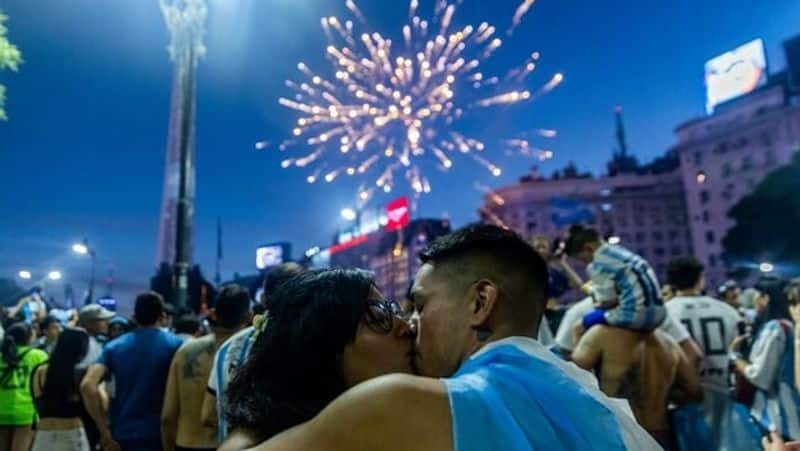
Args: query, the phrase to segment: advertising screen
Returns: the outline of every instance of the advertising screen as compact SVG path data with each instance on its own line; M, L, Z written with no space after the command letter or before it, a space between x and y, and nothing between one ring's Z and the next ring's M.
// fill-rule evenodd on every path
M284 262L284 246L280 244L274 244L270 245L259 246L256 251L256 267L260 270L280 265Z
M708 114L713 113L715 107L721 103L751 92L767 82L767 67L763 41L760 39L756 39L710 60L705 64L705 79L707 99L706 108Z
M394 231L399 230L410 224L410 208L409 199L406 197L401 197L389 203L386 207L386 214L388 218L388 222L386 226L386 231Z

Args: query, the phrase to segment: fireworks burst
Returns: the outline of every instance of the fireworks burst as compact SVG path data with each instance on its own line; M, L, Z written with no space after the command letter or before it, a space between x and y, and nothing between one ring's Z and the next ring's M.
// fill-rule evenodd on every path
M370 181L360 185L358 196L360 203L366 203L378 189L390 193L402 176L416 194L431 192L431 184L421 166L427 160L444 172L451 169L457 156L471 158L494 176L501 176L502 170L486 156L487 143L459 131L459 122L465 115L499 106L531 101L550 91L562 82L563 77L559 72L535 91L526 87L541 55L534 51L517 67L502 75L486 74L483 68L504 42L495 36L496 28L485 22L456 29L452 22L462 0L436 0L432 20L423 20L417 14L419 0L409 0L409 21L402 29L402 42L398 44L376 32L356 34L353 21L327 17L321 19L322 28L328 39L326 54L333 70L326 75L314 71L302 61L297 66L303 80L285 82L296 94L291 98L280 98L278 103L301 113L292 132L293 137L279 145L280 152L294 146L308 149L303 156L282 161L282 167L310 168L307 183L332 182L342 176L362 176ZM527 136L499 141L508 152L541 158L551 152L530 146ZM515 13L509 33L518 25L534 1L524 0ZM362 27L368 27L364 15L353 0L346 0L345 5ZM537 130L537 136L547 138L555 137L554 130Z

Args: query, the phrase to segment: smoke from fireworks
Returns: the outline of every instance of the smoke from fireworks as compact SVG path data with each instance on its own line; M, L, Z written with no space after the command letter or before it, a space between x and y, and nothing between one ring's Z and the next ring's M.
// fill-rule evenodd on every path
M359 187L358 201L366 203L378 189L389 193L402 176L416 194L430 192L431 184L420 164L428 160L444 172L452 168L458 156L471 158L495 177L503 172L486 154L488 145L479 139L459 131L459 122L465 115L499 106L531 101L555 88L564 78L559 72L536 90L527 89L528 79L536 69L540 54L534 51L517 67L502 75L486 74L484 67L504 42L496 35L496 28L485 22L457 29L453 24L458 5L446 0L436 0L432 19L428 21L418 17L419 0L409 0L409 21L402 29L402 42L398 43L376 32L356 34L353 21L330 17L321 18L322 29L328 39L326 56L332 67L331 73L316 72L303 62L296 64L302 80L285 82L295 93L292 98L280 98L278 103L301 113L292 132L293 137L279 145L281 152L293 146L308 149L302 157L284 159L282 167L310 168L307 182L331 182L343 176L360 176L368 180ZM498 141L508 151L544 159L551 157L553 152L534 148L523 137ZM362 27L368 27L364 15L353 0L346 0L345 5ZM524 0L517 10L510 30L517 26L534 1ZM554 130L538 130L538 137L553 138Z

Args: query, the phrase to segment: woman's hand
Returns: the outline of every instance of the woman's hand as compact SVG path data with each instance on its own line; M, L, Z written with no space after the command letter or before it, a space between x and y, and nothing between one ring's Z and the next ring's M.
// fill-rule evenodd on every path
M740 335L733 339L729 347L729 352L739 352L742 346L749 337L749 335L745 334L747 335Z
M800 450L800 441L785 443L778 432L772 431L769 440L766 436L762 438L762 445L764 451L796 451Z

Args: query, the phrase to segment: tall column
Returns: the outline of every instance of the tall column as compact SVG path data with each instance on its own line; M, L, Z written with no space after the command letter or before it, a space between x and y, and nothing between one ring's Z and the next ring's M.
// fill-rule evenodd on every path
M198 60L206 53L202 41L207 10L204 0L160 0L160 5L171 39L168 49L174 70L162 204L156 264L174 262L176 305L185 305L187 294L187 274L192 255L192 250L195 177L194 163L196 90L195 74Z

